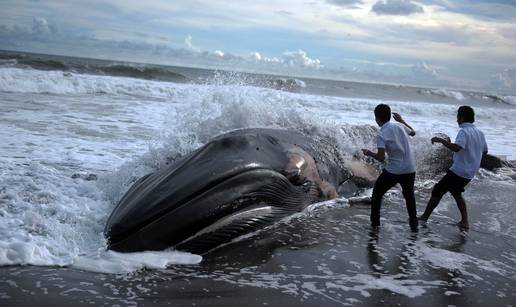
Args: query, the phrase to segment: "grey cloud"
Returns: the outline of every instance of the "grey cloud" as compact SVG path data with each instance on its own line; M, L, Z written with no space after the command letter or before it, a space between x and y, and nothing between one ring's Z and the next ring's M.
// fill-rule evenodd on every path
M289 11L284 10L280 10L275 12L282 15L286 15L289 16L293 15L293 13Z
M32 19L32 24L31 28L22 27L17 25L10 27L3 25L0 26L0 38L8 42L22 41L27 40L37 41L41 42L52 41L58 38L60 34L58 29L55 25L48 23L46 19L40 17L36 17Z
M345 7L350 6L354 6L358 4L362 4L364 2L361 0L326 0L328 3L339 6Z
M32 23L32 33L38 36L47 37L49 36L52 37L57 34L57 27L54 26L56 25L50 25L45 18L39 17L38 18L34 17Z
M422 79L428 79L433 80L437 79L438 75L438 74L435 69L423 62L417 64L412 66L411 71L414 77Z
M478 40L483 38L478 31L476 31L467 25L453 25L431 26L419 26L394 24L392 25L388 25L381 29L379 29L379 32L383 32L385 36L383 39L387 40L390 38L406 41L413 46L414 43L426 41L441 43L447 43L455 45L469 45L474 42L478 42Z
M501 27L498 29L498 33L507 39L513 40L516 41L516 25L511 25L509 26L505 26Z
M189 35L185 38L184 42L188 49L193 51L197 52L201 51L199 50L201 49L194 45L192 41L193 39L191 35Z
M74 56L84 56L84 50L88 51L88 56L110 59L133 61L137 62L146 61L156 64L204 66L213 68L232 69L236 67L253 70L261 68L268 71L283 73L295 71L317 70L322 67L320 60L308 56L304 50L286 51L277 57L263 57L256 51L253 56L241 56L219 50L210 51L204 50L194 44L192 35L187 35L182 44L178 44L179 48L161 42L153 43L125 40L119 41L96 38L93 34L78 34L68 33L60 34L57 28L43 18L34 18L31 27L12 26L0 25L0 49L22 49L45 53L49 52L66 54ZM136 37L148 37L137 32Z
M452 1L444 0L429 0L424 3L437 5L446 10L455 13L473 16L479 19L490 20L516 20L516 1L496 0L456 0Z
M407 0L380 0L373 5L371 11L379 15L409 15L417 13L424 13L423 7L411 1Z
M345 66L341 66L338 71L334 71L335 74L345 78L370 82L379 82L377 81L406 84L417 84L427 86L437 86L450 85L437 71L434 67L422 62L413 65L407 64L386 63L361 61L359 62L348 62Z
M372 24L365 21L343 16L334 16L333 19L337 22L363 29L369 33L367 37L354 36L352 40L367 43L371 42L370 38L373 37L376 44L394 44L398 46L407 46L416 47L421 45L426 42L444 43L449 44L466 46L476 44L480 41L485 41L492 38L492 34L475 28L470 25L449 24L445 25L434 25L430 26L422 25L392 23ZM510 35L510 30L514 27L507 27L506 35Z

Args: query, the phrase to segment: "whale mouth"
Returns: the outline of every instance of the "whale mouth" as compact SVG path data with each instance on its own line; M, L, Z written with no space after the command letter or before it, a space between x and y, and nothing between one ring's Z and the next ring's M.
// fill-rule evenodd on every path
M310 204L318 195L318 190L311 182L307 182L303 185L296 186L280 173L269 169L257 168L247 170L214 182L179 202L171 206L166 210L157 210L160 214L154 214L143 223L132 229L125 229L118 233L119 225L126 225L127 222L140 217L136 210L130 214L114 220L113 216L117 216L117 207L110 218L106 227L106 236L108 240L108 248L116 251L129 252L144 250L160 250L174 245L177 249L197 253L203 253L238 236L253 231L293 213L300 211ZM153 179L151 175L141 181L142 184Z

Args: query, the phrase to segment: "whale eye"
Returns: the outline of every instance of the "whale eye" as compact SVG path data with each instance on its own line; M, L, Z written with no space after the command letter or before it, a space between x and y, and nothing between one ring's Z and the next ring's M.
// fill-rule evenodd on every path
M257 152L259 149L259 147L256 147Z

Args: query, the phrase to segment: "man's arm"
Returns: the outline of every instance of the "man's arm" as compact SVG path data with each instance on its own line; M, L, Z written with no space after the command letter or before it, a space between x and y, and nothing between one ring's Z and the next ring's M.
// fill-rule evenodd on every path
M442 144L446 147L454 152L457 152L461 150L462 148L462 147L445 139L438 137L433 137L431 140L432 144L436 143L440 143Z
M378 152L376 153L373 152L367 149L362 149L362 151L364 155L372 157L377 160L381 162L383 162L385 159L385 148L378 148Z
M399 113L393 112L393 118L398 122L404 125L410 130L409 133L410 136L414 136L416 135L416 131L407 123L406 122Z

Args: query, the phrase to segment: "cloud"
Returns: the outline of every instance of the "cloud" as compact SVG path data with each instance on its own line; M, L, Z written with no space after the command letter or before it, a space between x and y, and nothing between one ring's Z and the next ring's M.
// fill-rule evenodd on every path
M421 63L416 64L411 67L411 71L414 77L419 79L423 79L436 80L438 76L438 74L435 69L423 62L419 62Z
M58 35L58 30L56 26L52 24L49 24L45 18L41 17L34 17L32 23L32 34L42 38L42 37L53 38Z
M287 51L283 53L283 57L284 63L291 67L298 67L313 68L317 69L321 67L321 63L319 59L313 59L308 57L306 52L302 50L299 50L295 51Z
M361 0L327 0L325 1L333 5L345 7L350 6L354 6L358 4L363 4L363 1Z
M251 52L249 55L249 59L252 61L258 62L262 60L262 55L261 57L260 53L255 51L256 52Z
M88 2L75 2L19 0L13 2L6 11L0 10L0 24L0 49L14 49L45 53L54 53L175 65L237 69L270 72L297 72L323 76L334 67L344 66L347 61L395 62L406 67L372 67L356 66L363 71L376 69L368 81L383 81L383 76L375 77L377 73L393 75L400 74L413 78L412 65L423 59L433 65L431 69L443 79L479 87L489 86L490 75L514 64L516 55L513 51L516 45L515 24L504 19L485 19L466 13L472 10L484 15L497 16L502 12L508 17L516 18L516 5L502 4L503 0L403 0L314 0L300 1L290 0L279 2L243 1L231 6L217 7L217 3L204 0L194 1L180 1L172 5L166 1L153 1L146 3L135 1L114 1L112 7ZM394 14L406 14L424 10L424 14L413 14L406 18L388 18ZM304 55L291 53L301 47L306 51ZM415 73L420 76L436 76L430 72ZM351 73L345 79L353 79L357 74ZM401 11L400 6L408 6L409 10ZM60 31L55 30L54 24L59 24ZM223 56L214 54L218 48ZM324 64L316 61L323 56ZM431 82L420 82L423 86Z
M185 44L188 50L191 50L195 52L200 52L200 48L194 45L192 41L193 39L191 35L187 35L187 36L184 41Z
M238 58L244 61L248 64L257 64L257 67L272 68L281 69L279 68L304 69L317 70L323 67L319 59L314 59L309 57L305 51L301 50L296 51L286 51L282 53L280 57L268 57L262 56L259 52L255 51L250 53L246 58Z
M175 47L168 42L163 44L163 40L151 42L139 40L114 40L106 38L99 38L92 33L87 34L83 33L71 32L60 33L57 28L45 18L35 17L29 27L0 25L0 49L13 49L32 50L36 52L47 53L51 52L64 53L73 56L83 56L84 50L88 50L88 55L99 58L140 62L141 61L158 64L203 66L214 68L228 69L257 70L271 71L281 73L300 72L322 68L321 60L309 57L306 51L301 50L293 51L286 51L276 56L266 57L256 51L243 56L237 55L221 50L206 50L194 44L194 38L189 34Z
M280 11L275 11L279 14L289 16L293 15L293 13L289 11L283 10L278 10Z
M424 3L432 5L433 4L438 6L447 11L470 16L480 19L489 20L516 20L516 1L498 0L456 0L452 1L446 0L428 0Z
M506 90L516 90L516 68L508 68L506 69L505 69L500 73L491 76L491 86L497 89Z
M168 57L176 60L180 60L183 64L203 64L212 67L220 65L226 66L221 68L233 69L237 67L254 70L261 68L277 72L281 72L309 70L317 70L324 67L319 59L309 57L306 51L300 49L293 51L288 50L277 56L269 57L263 56L260 52L256 51L251 52L243 56L235 55L231 53L220 50L208 51L210 50L203 50L199 47L193 44L193 37L188 34L184 40L185 48L172 48L161 45L157 45L152 48L155 55L163 58Z
M220 57L224 57L224 53L222 51L218 50L217 50L213 52L214 55Z
M0 38L12 42L25 40L28 41L33 40L31 41L47 42L52 41L59 38L59 32L57 26L49 23L45 18L39 17L33 17L31 28L23 27L16 25L10 27L3 25L0 26Z
M371 11L379 15L409 15L417 13L424 13L423 7L409 0L380 0L373 5Z

